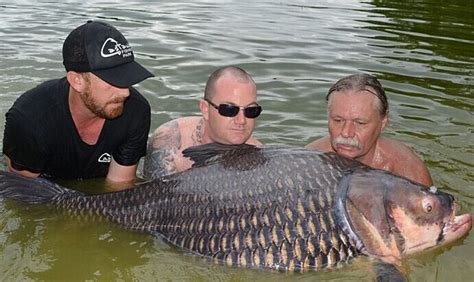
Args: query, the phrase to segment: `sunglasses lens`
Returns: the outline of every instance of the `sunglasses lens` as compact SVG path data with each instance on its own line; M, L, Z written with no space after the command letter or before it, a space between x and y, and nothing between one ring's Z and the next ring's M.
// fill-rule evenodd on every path
M218 106L208 101L209 104L218 110L219 114L226 117L234 117L239 113L240 109L240 107L232 104L219 104ZM258 117L262 111L262 107L260 106L250 106L243 109L245 118L250 118L252 119Z
M227 117L233 117L237 115L240 109L239 107L234 105L228 104L220 104L218 107L218 111L220 115Z
M257 118L260 114L262 110L262 107L260 106L252 106L244 109L244 113L245 117L253 119L253 118Z

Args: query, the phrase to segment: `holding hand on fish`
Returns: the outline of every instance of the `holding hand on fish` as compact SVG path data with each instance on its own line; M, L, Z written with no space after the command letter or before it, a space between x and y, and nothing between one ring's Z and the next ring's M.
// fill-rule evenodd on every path
M103 217L128 229L161 236L175 246L229 265L295 271L333 267L361 254L375 258L377 279L404 280L402 257L455 241L466 235L472 227L471 214L456 216L456 203L451 195L423 186L381 170L372 169L358 162L337 155L298 148L280 147L257 148L249 145L227 145L209 144L184 150L184 154L196 162L193 169L140 184L133 188L119 192L91 195L61 187L43 179L28 179L5 172L0 172L0 196L30 203L44 203L72 214Z

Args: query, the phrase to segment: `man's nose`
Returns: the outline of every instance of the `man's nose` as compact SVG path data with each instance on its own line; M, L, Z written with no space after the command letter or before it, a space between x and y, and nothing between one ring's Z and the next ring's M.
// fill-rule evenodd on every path
M245 124L246 122L246 118L244 114L244 109L241 107L239 110L238 114L234 117L234 122L237 124Z
M354 122L346 121L345 120L341 133L341 135L346 138L349 137L353 137L355 133L355 127L353 123Z
M117 87L115 92L121 97L124 97L125 98L129 96L130 95L130 91L128 87L126 88L119 88Z

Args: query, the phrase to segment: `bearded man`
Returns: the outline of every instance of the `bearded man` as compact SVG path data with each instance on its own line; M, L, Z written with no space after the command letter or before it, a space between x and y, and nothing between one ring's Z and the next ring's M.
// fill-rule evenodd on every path
M21 95L6 114L6 122L3 143L3 151L8 169L21 175L29 177L42 177L66 179L78 179L98 177L106 177L107 183L117 187L134 183L138 161L146 152L146 145L150 124L150 104L132 85L153 76L150 72L135 61L132 49L123 35L115 27L103 22L89 21L72 31L64 41L62 55L67 74L63 78L46 81Z

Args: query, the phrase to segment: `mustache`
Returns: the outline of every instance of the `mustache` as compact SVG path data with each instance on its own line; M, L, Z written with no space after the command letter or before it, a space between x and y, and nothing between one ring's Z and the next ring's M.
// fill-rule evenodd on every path
M127 97L123 98L116 98L108 102L111 103L124 103L127 99Z
M351 138L347 138L340 136L339 136L335 138L333 142L336 145L342 145L355 147L359 149L361 149L360 143L355 139Z

